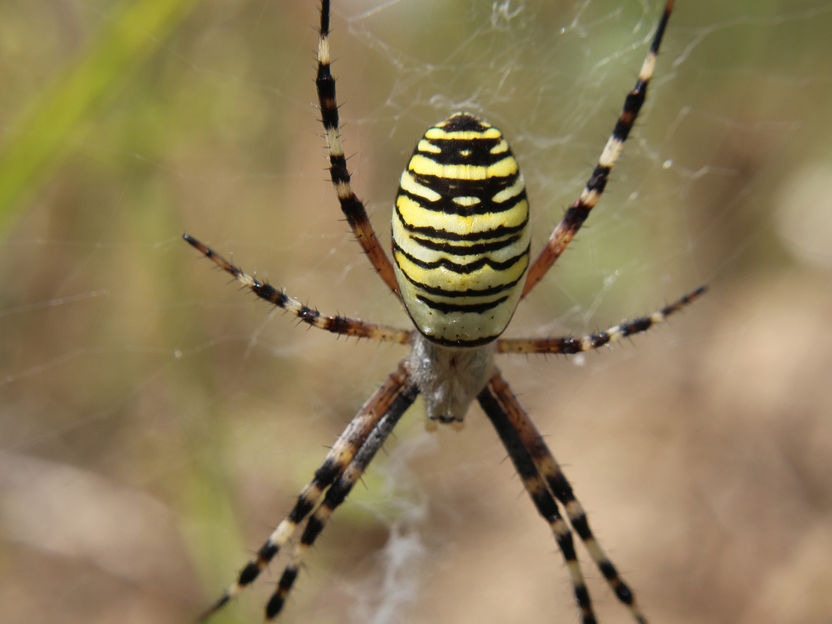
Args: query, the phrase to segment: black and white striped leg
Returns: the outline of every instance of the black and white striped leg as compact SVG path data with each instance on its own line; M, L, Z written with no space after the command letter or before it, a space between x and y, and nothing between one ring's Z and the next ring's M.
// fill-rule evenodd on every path
M572 354L597 349L603 346L633 335L644 332L656 325L663 322L670 316L690 304L696 299L707 291L707 286L702 286L672 303L654 312L650 315L626 321L602 331L577 338L570 336L534 339L498 339L496 353L557 354Z
M582 616L582 624L593 624L597 622L592 607L590 595L575 551L573 537L569 527L558 510L557 502L527 449L520 434L516 428L515 419L509 416L509 412L521 409L511 393L499 385L502 380L497 373L478 396L478 401L495 428L539 513L549 524L558 546L561 551L570 575L575 597Z
M363 204L351 189L351 177L348 170L340 133L338 106L336 96L335 81L331 73L331 60L329 44L330 6L329 0L322 0L317 57L318 63L316 81L321 117L329 154L330 166L330 176L342 210L358 241L378 274L391 290L398 295L399 291L393 268L373 229Z
M232 264L203 243L186 233L182 235L184 240L198 250L259 297L295 315L300 321L310 325L336 334L402 344L410 344L412 330L406 330L383 325L375 324L340 316L327 316L303 304L298 300L265 282L261 282L238 267Z
M328 519L334 511L345 499L405 412L415 400L419 392L415 383L410 381L401 387L395 399L389 406L383 417L365 440L352 460L326 492L324 499L309 518L299 541L295 548L275 590L266 605L266 620L272 620L278 616L283 607L300 569L304 557L324 528Z
M653 75L659 49L673 6L673 0L668 0L658 25L649 51L642 65L636 84L626 97L622 112L604 148L595 168L579 198L572 204L554 230L545 246L529 270L522 295L526 296L543 277L552 265L563 252L576 234L603 193L610 173L622 151L625 142L638 116L640 110L646 98L648 84Z
M620 576L615 567L599 545L591 529L585 512L573 493L572 488L534 424L520 405L498 371L490 380L486 388L480 396L480 403L487 392L501 406L503 425L513 430L533 463L537 472L544 480L548 488L563 506L570 524L581 539L594 562L619 600L628 607L635 621L641 624L646 624L647 620L638 606L633 592Z
M325 490L333 484L345 471L383 417L392 411L399 409L404 397L410 397L413 385L407 363L403 361L379 389L369 398L338 438L326 456L323 463L316 471L313 479L301 492L294 507L286 518L280 522L252 559L243 567L234 583L227 587L220 598L199 617L203 620L222 607L246 586L251 584L285 544L289 541L299 524L309 515Z

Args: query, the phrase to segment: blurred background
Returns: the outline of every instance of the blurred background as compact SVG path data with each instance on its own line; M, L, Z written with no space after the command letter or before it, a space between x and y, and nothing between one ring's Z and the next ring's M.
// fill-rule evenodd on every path
M187 622L215 597L288 510L342 428L405 352L400 347L340 339L301 326L238 288L180 239L186 230L243 266L323 311L404 326L407 316L370 268L343 221L330 185L314 93L316 1L261 0L5 1L0 4L0 599L6 622ZM646 106L601 202L571 248L519 309L507 336L583 334L650 311L706 282L710 293L668 324L625 344L580 358L504 357L500 367L566 470L605 548L634 589L651 621L681 623L832 622L832 393L832 152L832 2L822 0L700 2L678 1ZM400 171L425 127L462 108L502 128L524 170L534 215L533 252L583 187L640 67L662 6L657 0L527 2L466 0L335 1L332 43L344 131L354 182L386 247L390 207ZM426 433L418 402L322 536L300 576L282 622L577 622L567 571L486 418L473 406L463 432ZM281 571L282 559L214 621L255 623ZM630 621L588 561L585 570L601 622Z

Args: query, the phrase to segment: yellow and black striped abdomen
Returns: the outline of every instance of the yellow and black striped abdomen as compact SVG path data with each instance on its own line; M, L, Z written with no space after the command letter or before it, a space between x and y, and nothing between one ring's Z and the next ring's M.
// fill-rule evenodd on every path
M392 218L394 268L400 291L409 314L421 333L436 342L448 345L471 346L489 342L501 334L510 320L520 296L529 262L528 205L523 178L516 160L499 130L467 113L457 113L428 130L418 144L401 178Z

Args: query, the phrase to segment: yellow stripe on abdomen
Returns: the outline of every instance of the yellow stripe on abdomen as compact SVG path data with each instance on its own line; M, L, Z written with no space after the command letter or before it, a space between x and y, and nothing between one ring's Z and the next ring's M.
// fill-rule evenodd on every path
M499 130L467 113L458 113L426 131L402 175L392 218L394 271L406 308L420 332L433 341L448 345L472 346L489 342L500 335L510 320L519 299L529 261L528 205L523 179L517 163Z

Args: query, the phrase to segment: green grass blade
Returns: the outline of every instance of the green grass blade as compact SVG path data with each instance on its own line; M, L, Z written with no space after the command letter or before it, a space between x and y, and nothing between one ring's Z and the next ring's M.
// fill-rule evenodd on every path
M112 12L77 57L51 79L30 102L18 119L7 124L8 132L6 145L0 151L0 236L4 236L24 208L26 200L46 177L67 155L89 124L101 102L116 92L128 76L163 43L166 37L187 15L194 4L194 0L138 0L121 4Z

